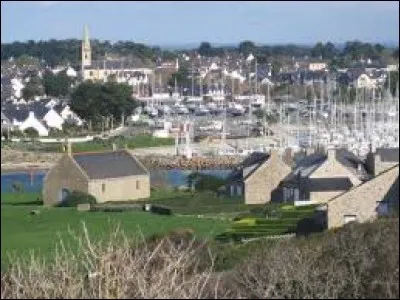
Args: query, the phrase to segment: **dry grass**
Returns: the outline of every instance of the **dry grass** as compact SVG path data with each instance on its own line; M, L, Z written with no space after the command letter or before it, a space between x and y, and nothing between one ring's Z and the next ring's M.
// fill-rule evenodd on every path
M367 298L399 298L399 219L390 219L361 225L351 224L339 230L308 238L303 238L292 241L282 241L271 247L251 249L249 257L231 270L224 273L216 273L214 269L215 253L210 252L210 246L207 242L194 239L191 230L176 231L166 236L156 236L146 240L142 237L133 241L128 240L119 230L115 230L105 244L92 244L85 227L83 235L78 238L80 247L79 256L75 257L62 243L56 255L55 262L47 263L32 256L29 261L16 261L1 277L1 298L84 298L88 299L115 298L237 298L266 299L284 298L288 299Z
M27 262L16 261L1 278L1 298L43 298L47 299L68 298L104 299L119 298L229 298L231 294L218 288L219 278L213 272L213 258L211 253L205 252L207 255L198 259L196 254L200 249L204 250L205 245L186 235L179 240L175 237L181 233L153 240L148 243L142 238L133 242L126 239L124 235L118 229L113 233L106 244L93 244L90 239L85 226L83 236L78 238L80 246L79 257L75 257L61 242L60 251L57 251L55 262L50 264L33 257Z
M266 251L260 250L236 268L234 276L236 285L240 292L253 299L275 299L279 298L302 299L320 299L337 298L341 299L370 298L398 299L399 295L399 221L394 219L364 224L353 224L346 226L337 232L330 232L312 239L300 239L295 242L285 241Z

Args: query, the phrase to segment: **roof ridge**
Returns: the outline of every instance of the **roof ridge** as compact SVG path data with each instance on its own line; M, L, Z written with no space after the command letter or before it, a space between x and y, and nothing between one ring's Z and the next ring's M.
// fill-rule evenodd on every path
M98 154L114 152L122 152L126 150L124 149L115 149L117 150L112 150L94 151L78 152L74 152L71 154L76 155L93 154Z
M394 169L399 167L399 164L397 164L387 169L381 173L364 182L361 183L361 184L354 186L348 190L328 200L325 204L325 205L335 200L341 196L347 193L348 193L353 190L358 188L371 181L385 174Z

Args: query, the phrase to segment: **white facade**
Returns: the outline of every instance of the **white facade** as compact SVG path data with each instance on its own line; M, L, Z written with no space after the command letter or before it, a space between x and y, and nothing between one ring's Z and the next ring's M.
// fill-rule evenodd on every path
M55 128L59 130L62 130L62 125L64 124L64 120L56 111L51 108L46 114L43 118L43 121L45 121L48 127Z
M376 86L376 80L371 79L367 74L361 74L357 79L355 83L355 87L358 88L365 88L369 89L377 87Z
M23 121L19 127L20 130L23 131L27 129L28 128L34 128L39 134L39 136L48 136L49 134L48 129L35 117L34 112L29 112L29 114L28 118L24 121Z
M22 94L22 90L24 87L24 83L23 85L22 80L16 78L12 78L11 81L13 96L16 98L21 98Z
M327 64L322 62L317 62L319 63L310 63L308 68L309 68L310 71L318 71L323 70L327 68Z
M60 113L61 118L65 121L66 120L71 119L75 121L78 126L80 126L84 123L83 122L76 114L76 113L71 110L69 105L66 105Z
M72 77L77 77L78 74L77 73L73 68L69 67L68 67L66 71L67 76Z

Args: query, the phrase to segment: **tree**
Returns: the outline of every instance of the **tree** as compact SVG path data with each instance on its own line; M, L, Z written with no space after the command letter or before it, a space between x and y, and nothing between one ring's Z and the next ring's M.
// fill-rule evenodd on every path
M323 44L324 43L319 42L312 48L311 52L311 56L314 57L318 57L323 56L325 48Z
M199 47L198 50L199 54L202 56L212 56L213 54L213 50L210 43L208 42L202 42Z
M112 116L115 120L120 121L123 114L126 116L131 114L133 110L137 105L137 103L132 97L132 89L129 85L112 82L102 83L96 83L89 81L81 84L74 90L71 96L71 101L70 105L72 110L78 114L78 116L88 121L92 121L95 125L101 123L106 116Z
M333 43L329 42L327 44L326 42L323 52L323 57L327 59L333 59L337 54L337 50L334 45Z
M392 56L393 58L399 60L399 47L398 47L393 51Z
M382 45L378 43L374 45L374 48L377 53L380 54L385 50L385 47Z
M392 71L390 72L389 73L387 79L385 82L384 87L387 88L389 87L389 81L390 83L390 93L391 91L392 95L395 95L397 86L399 82L399 72L397 71Z
M174 86L175 84L175 79L178 86L180 86L189 87L191 84L191 80L189 77L189 72L187 68L182 66L181 66L177 72L173 74L172 75L168 82L168 83L170 86Z
M44 89L41 82L40 78L37 76L33 76L32 78L31 76L29 81L22 90L22 94L23 98L27 100L31 99L35 96L39 96L44 94Z
M239 44L238 49L241 54L247 55L253 52L255 52L257 48L253 42L249 41L244 41Z
M71 85L73 81L67 74L65 70L64 70L55 75L52 72L48 71L43 75L43 84L46 95L54 96L56 97L61 96L65 96L69 95L71 87Z
M39 135L38 131L34 128L33 127L29 127L25 129L24 132L26 136L32 139L35 138L37 138Z

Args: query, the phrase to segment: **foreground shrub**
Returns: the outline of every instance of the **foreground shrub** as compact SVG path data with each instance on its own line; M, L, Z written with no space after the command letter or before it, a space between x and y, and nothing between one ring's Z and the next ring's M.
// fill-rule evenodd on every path
M266 249L258 249L255 254L235 268L234 283L240 293L254 299L286 298L297 299L312 298L316 299L337 298L343 299L358 298L399 298L399 221L391 219L365 224L350 224L340 229L336 232L331 231L325 234L312 237L279 242L277 246Z
M131 242L120 232L111 235L107 243L92 244L85 228L85 233L83 237L78 238L80 246L79 254L75 255L64 246L56 254L54 263L50 264L33 257L27 262L17 261L8 268L7 272L1 274L1 298L18 298L31 299L35 298L58 299L62 298L87 299L128 298L132 299L179 298L228 298L232 297L228 290L217 288L221 281L217 274L213 274L213 257L208 255L208 263L199 264L196 254L203 245L197 243L195 239L185 239L185 243L178 243L172 236L176 237L177 233L154 239L148 243L141 238ZM207 255L208 251L200 251Z
M208 242L195 239L190 228L172 231L166 234L155 235L148 239L140 238L129 240L116 229L106 243L92 243L84 226L84 236L78 237L79 251L71 251L62 244L51 263L33 257L25 261L15 260L1 275L1 298L73 298L78 299L133 298L196 298L301 299L318 299L337 298L341 299L366 298L399 298L399 219L387 219L365 224L349 224L340 229L309 237L282 241L258 241L241 246L211 244L216 251L212 254ZM227 263L233 268L229 270L224 267ZM216 269L223 271L217 274Z

